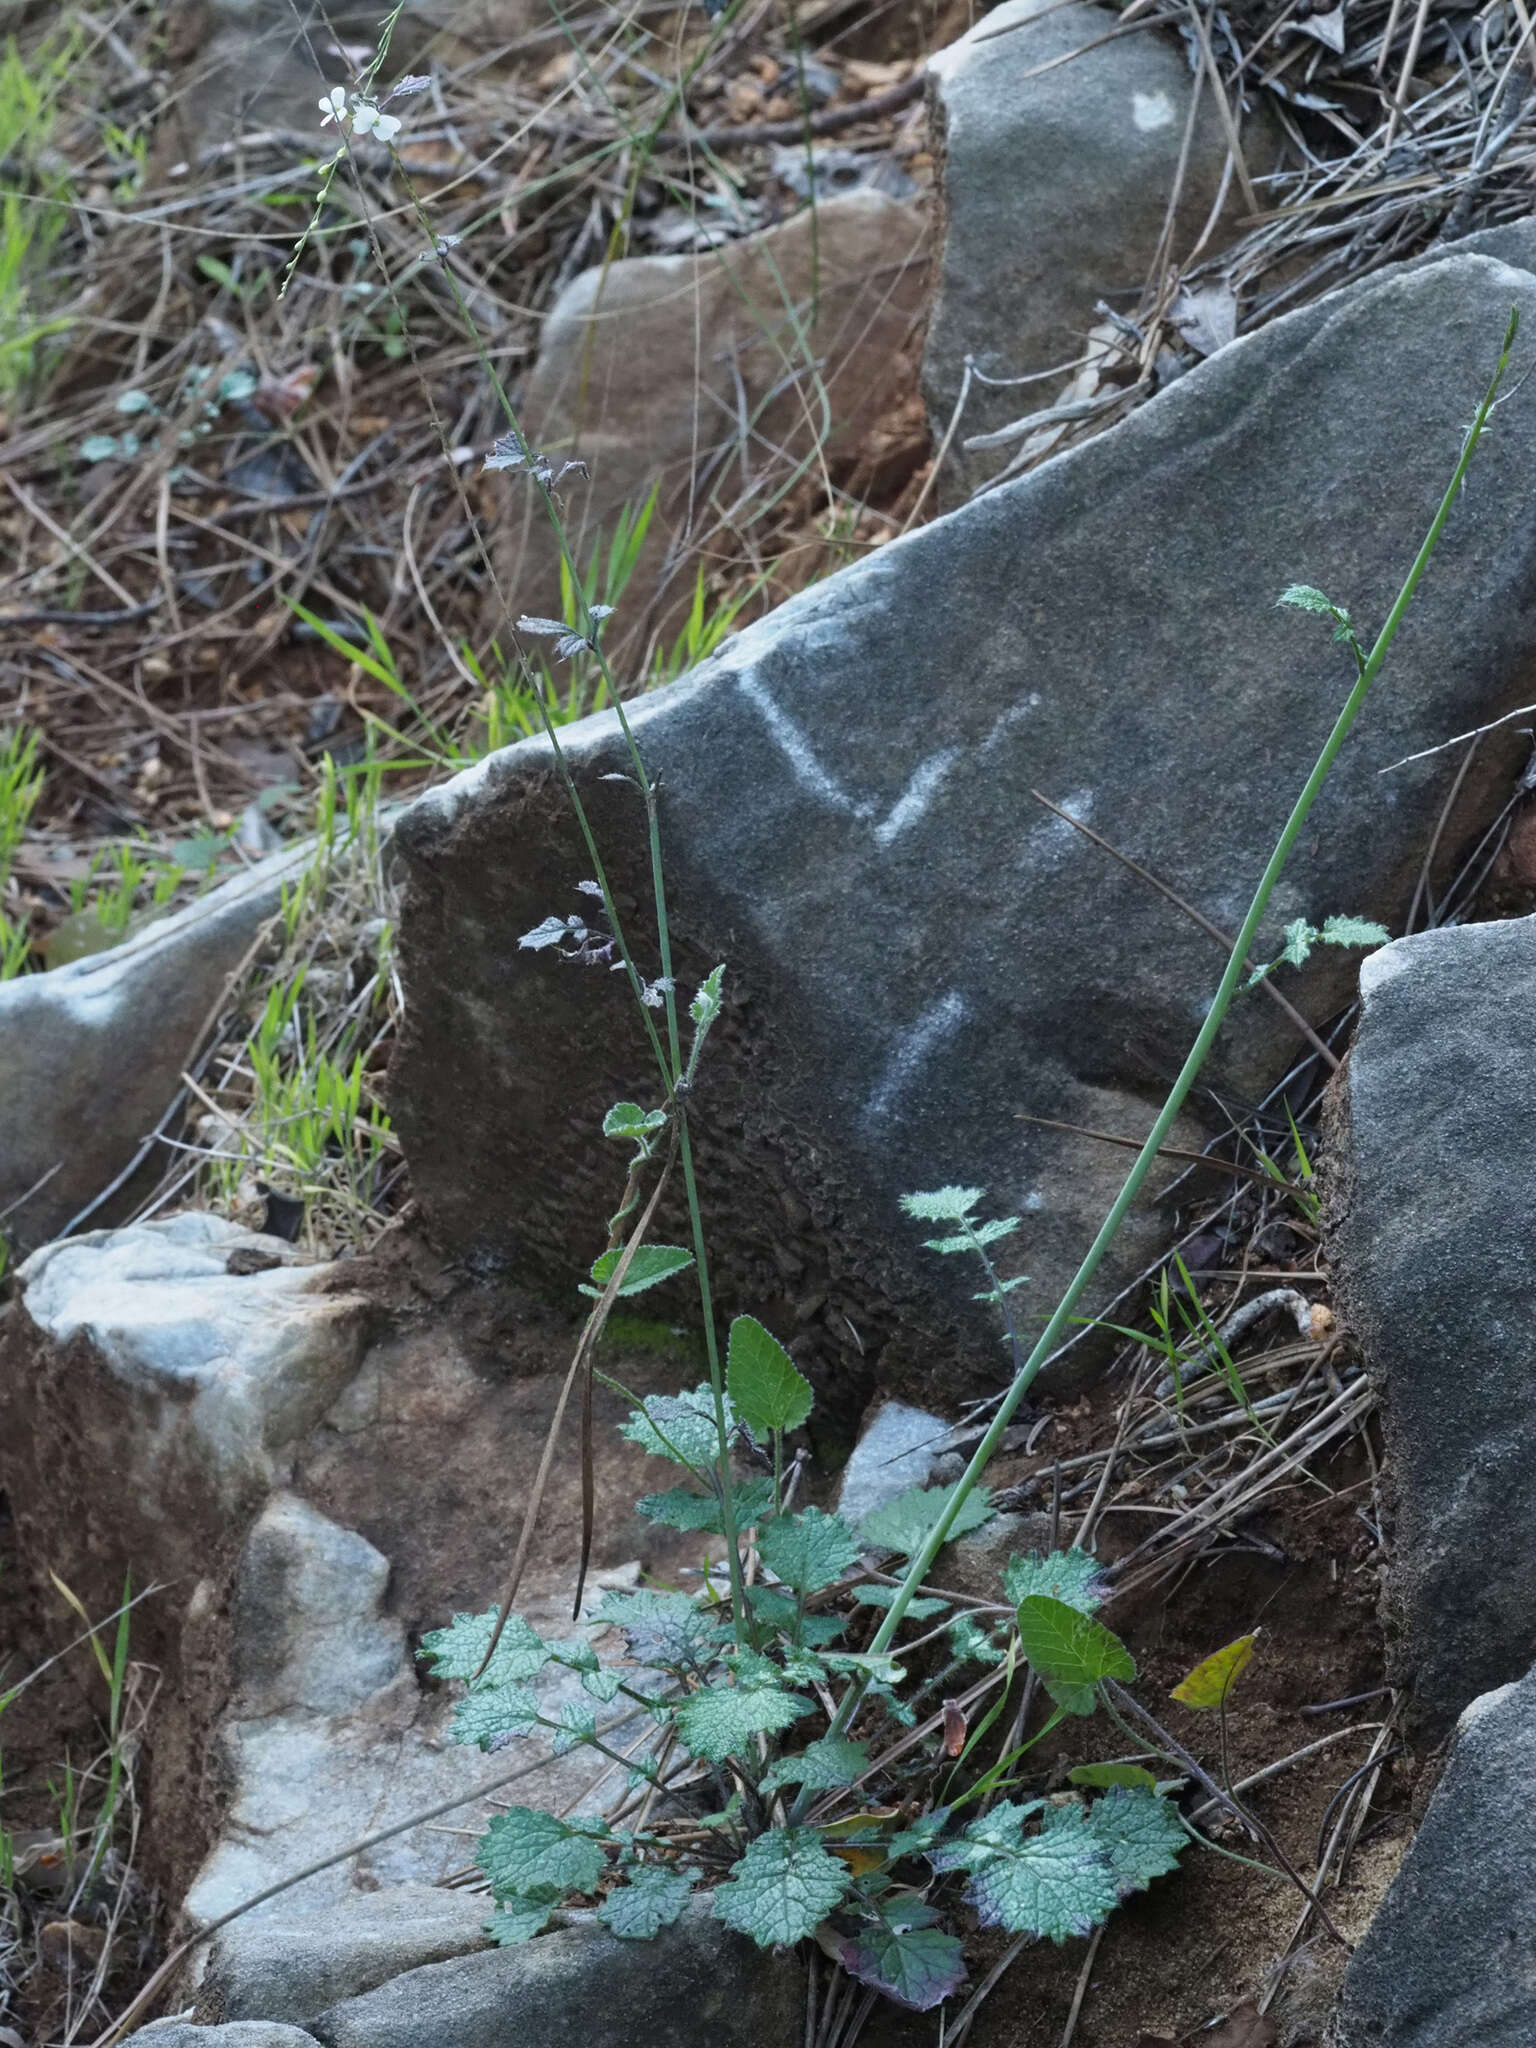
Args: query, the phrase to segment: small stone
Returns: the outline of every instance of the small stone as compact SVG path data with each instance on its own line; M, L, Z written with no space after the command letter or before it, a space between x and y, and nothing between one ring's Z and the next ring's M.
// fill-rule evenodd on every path
M855 1529L876 1509L913 1487L928 1485L937 1449L950 1433L951 1426L941 1418L897 1401L884 1402L863 1428L854 1451L842 1473L837 1512Z

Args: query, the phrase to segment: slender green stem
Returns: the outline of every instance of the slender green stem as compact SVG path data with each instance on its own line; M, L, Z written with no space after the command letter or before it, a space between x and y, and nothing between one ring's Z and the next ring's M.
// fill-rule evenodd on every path
M1511 313L1497 367L1467 432L1457 465L1408 575L1271 853L1200 1031L1123 1185L1075 1275L1000 1404L998 1411L935 1525L912 1560L906 1576L870 1646L871 1654L886 1649L930 1569L969 1493L977 1486L1030 1385L1052 1352L1123 1223L1197 1079L1243 978L1246 960L1291 851L1378 674L1457 499L1507 368L1518 326L1518 310ZM828 1733L843 1733L862 1691L855 1682L841 1701Z

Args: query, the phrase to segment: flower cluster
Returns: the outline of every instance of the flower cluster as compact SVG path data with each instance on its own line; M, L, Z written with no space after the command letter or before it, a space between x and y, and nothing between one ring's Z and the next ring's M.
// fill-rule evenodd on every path
M334 122L343 129L350 119L353 134L358 137L371 133L387 145L399 133L402 123L399 117L382 111L375 103L356 95L350 97L344 88L337 86L318 102L322 117L321 126Z

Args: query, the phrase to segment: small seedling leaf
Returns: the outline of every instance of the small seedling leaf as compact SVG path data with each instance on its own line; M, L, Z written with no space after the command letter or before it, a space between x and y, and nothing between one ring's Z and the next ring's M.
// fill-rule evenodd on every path
M1158 1782L1153 1773L1138 1765L1106 1764L1079 1765L1068 1772L1068 1782L1084 1788L1105 1790L1113 1787L1136 1788L1152 1791Z
M1390 936L1385 927L1376 922L1346 915L1333 915L1325 919L1319 935L1323 942L1344 947L1374 947L1389 943Z
M856 1933L843 1940L837 1953L843 1966L851 1975L910 2011L928 2011L952 1995L967 1978L962 1941L926 1921L920 1924L914 1915L913 1924L893 1925L885 1917L862 1924ZM921 1908L922 1914L936 1919L931 1908Z
M1143 1787L1112 1789L1092 1804L1088 1818L1091 1835L1107 1854L1121 1897L1148 1887L1154 1878L1172 1871L1189 1840L1171 1800Z
M1250 1663L1257 1638L1257 1631L1241 1636L1223 1647L1197 1665L1171 1693L1172 1699L1191 1708L1204 1711L1217 1710L1224 1706L1233 1687Z
M1285 589L1277 600L1277 605L1292 607L1316 614L1333 616L1337 609L1320 589L1303 584L1292 584Z
M1084 1714L1094 1711L1099 1683L1108 1677L1125 1682L1134 1680L1137 1666L1125 1646L1103 1625L1060 1600L1038 1595L1025 1598L1017 1607L1020 1649L1055 1701L1069 1713Z
M862 1585L855 1588L853 1597L856 1603L888 1611L901 1589L896 1586ZM910 1601L905 1610L905 1618L911 1622L931 1618L946 1611L950 1605L949 1601L937 1597L917 1596Z
M900 1205L907 1215L919 1221L932 1222L946 1221L956 1223L965 1221L985 1194L985 1189L952 1185L932 1191L906 1194L900 1197Z
M757 1542L763 1563L782 1582L802 1597L831 1585L860 1557L860 1545L841 1518L811 1507L792 1517L781 1516L762 1525Z
M842 1861L826 1852L815 1829L779 1828L760 1836L733 1867L729 1881L716 1889L715 1913L727 1925L751 1937L761 1948L788 1945L811 1933L846 1894L851 1876Z
M870 1548L895 1551L909 1557L917 1554L949 1503L954 1487L912 1488L867 1515L858 1530L863 1541ZM977 1486L965 1497L949 1531L951 1539L983 1524L994 1514L986 1489Z
M1026 1598L1037 1596L1049 1597L1086 1614L1092 1614L1108 1596L1108 1582L1098 1561L1085 1550L1075 1548L1042 1555L1033 1552L1008 1558L1002 1569L1003 1584L1008 1602L1016 1607Z
M754 1734L779 1732L812 1710L810 1701L779 1688L723 1686L702 1688L677 1709L675 1720L680 1738L691 1754L707 1762L720 1763L732 1755L746 1755Z
M491 1820L486 1834L479 1840L477 1859L498 1902L557 1900L569 1893L594 1892L607 1864L602 1843L584 1828L568 1825L550 1813L515 1805Z
M628 1883L612 1892L598 1909L597 1917L613 1935L625 1939L652 1939L664 1927L675 1923L686 1907L692 1888L692 1878L686 1871L658 1864L631 1866Z
M664 1127L667 1120L665 1112L659 1109L645 1110L635 1103L621 1102L613 1106L605 1116L602 1127L602 1134L607 1137L640 1139Z
M722 962L706 977L689 1006L690 1019L702 1030L706 1030L717 1018L721 1009L723 976L726 967Z
M727 1381L730 1398L741 1420L757 1439L765 1440L774 1432L800 1428L811 1412L814 1398L810 1384L798 1371L784 1346L754 1317L743 1315L734 1318L729 1331Z
M681 1247L662 1245L642 1245L636 1250L617 1293L620 1298L637 1294L688 1269L694 1262L692 1253ZM582 1285L581 1292L596 1298L603 1292L623 1254L622 1248L617 1247L600 1255L591 1268L592 1285Z
M620 1434L651 1454L697 1470L717 1464L721 1449L712 1387L705 1381L692 1391L677 1395L646 1396L639 1409L632 1410L628 1421L620 1427ZM734 1417L728 1401L726 1407L726 1430L732 1428Z

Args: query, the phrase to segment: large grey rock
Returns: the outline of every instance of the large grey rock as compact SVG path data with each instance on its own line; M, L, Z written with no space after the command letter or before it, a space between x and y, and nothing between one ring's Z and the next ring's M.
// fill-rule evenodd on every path
M1536 918L1428 932L1385 948L1367 961L1361 975L1362 1012L1356 1042L1337 1093L1337 1129L1332 1143L1331 1258L1339 1300L1383 1392L1395 1517L1387 1597L1394 1679L1410 1688L1430 1734L1445 1730L1471 1698L1524 1672L1536 1656L1536 1418L1532 1398L1536 1377L1536 1124L1531 1117L1531 1017L1536 995Z
M926 1256L896 1202L902 1191L962 1180L1025 1223L1007 1248L1032 1285L1015 1299L1041 1315L1074 1269L1125 1169L1123 1153L1017 1120L1021 1111L1136 1136L1188 1048L1220 971L1217 950L1179 914L1031 798L1038 788L1159 871L1217 923L1232 930L1347 687L1348 665L1316 623L1273 603L1293 578L1319 583L1368 623L1384 617L1438 500L1513 304L1536 312L1536 277L1469 255L1372 281L1238 340L1109 433L803 592L677 686L634 704L632 717L658 799L684 990L723 959L730 1006L693 1095L716 1275L727 1305L762 1315L861 1410L874 1376L920 1402L997 1385L1004 1356L963 1261ZM657 1098L656 1077L622 977L517 949L550 913L586 912L589 863L545 742L497 754L408 809L393 839L405 881L400 954L408 997L391 1098L428 1228L451 1254L569 1292L598 1248L623 1174L596 1131L613 1101ZM1531 400L1519 398L1488 442L1374 700L1357 726L1276 895L1260 951L1277 954L1286 921L1342 910L1399 922L1455 769L1445 754L1381 778L1386 763L1526 700L1536 640L1536 514ZM647 972L655 971L642 810L611 714L569 729L562 742ZM1288 1068L1296 1044L1279 1010L1252 997L1238 1005L1209 1076L1232 1099L1255 1099ZM1440 845L1449 862L1485 819L1524 742L1496 735L1477 756ZM1324 950L1285 986L1314 1020L1346 999L1354 963ZM1144 1208L1107 1263L1099 1304L1166 1244L1164 1220Z
M899 1401L884 1401L865 1425L840 1479L837 1512L855 1528L867 1515L911 1488L928 1484L936 1457L941 1453L951 1427L942 1418Z
M312 2031L328 2048L507 2048L510 2043L582 2042L584 2048L796 2048L803 2035L805 1996L801 1969L794 1957L767 1954L697 1909L652 1943L617 1940L595 1924L547 1934L529 1943L419 1968L316 2016Z
M403 1972L489 1947L485 1926L490 1905L483 1895L422 1885L407 1885L356 1895L335 1907L292 1909L284 1899L267 1917L238 1919L212 1939L195 2010L200 2021L262 2019L305 2023L324 2008L373 1990Z
M1535 1673L1477 1699L1464 1713L1449 1760L1416 1836L1382 1906L1349 1965L1330 2037L1331 2048L1526 2048L1536 2037L1536 1921L1530 1906L1536 1868L1536 1813L1530 1797L1530 1760L1536 1739L1536 1677Z
M282 885L311 854L306 846L276 854L173 915L151 924L120 945L53 970L0 982L0 1205L7 1237L24 1251L48 1242L131 1165L177 1094L197 1037L211 1022L227 982L263 926L280 908ZM130 1181L116 1213L136 1197ZM149 1163L151 1178L163 1167L163 1155Z
M585 270L560 293L543 326L538 357L519 397L519 423L534 446L556 458L580 457L591 477L564 483L569 545L582 568L607 547L622 511L638 512L654 488L657 506L619 613L605 631L614 658L639 658L652 631L669 648L694 597L698 556L680 543L708 552L721 516L740 530L812 460L821 460L840 481L869 456L876 424L917 392L919 334L928 270L926 222L915 208L874 190L827 199L772 228L696 255L638 257ZM512 475L499 569L505 598L518 611L560 615L559 555L540 498ZM923 453L920 430L910 448L912 467Z
M930 106L941 163L943 231L935 305L928 331L922 378L935 434L943 435L961 389L967 355L994 379L1032 376L1081 357L1102 298L1129 313L1156 260L1185 142L1195 78L1177 39L1155 30L1114 37L1115 11L1076 0L1007 0L929 62ZM973 382L943 483L948 495L960 494L1001 470L1016 448L966 452L964 437L997 430L1054 402L1059 387L1048 382L1000 389ZM1218 202L1228 154L1226 132L1207 85L1190 138L1170 252L1176 262L1188 257ZM1243 154L1254 177L1273 169L1280 137L1266 113L1242 124ZM1225 221L1233 222L1247 209L1236 179L1230 184ZM1215 254L1225 236L1220 226L1202 253Z

